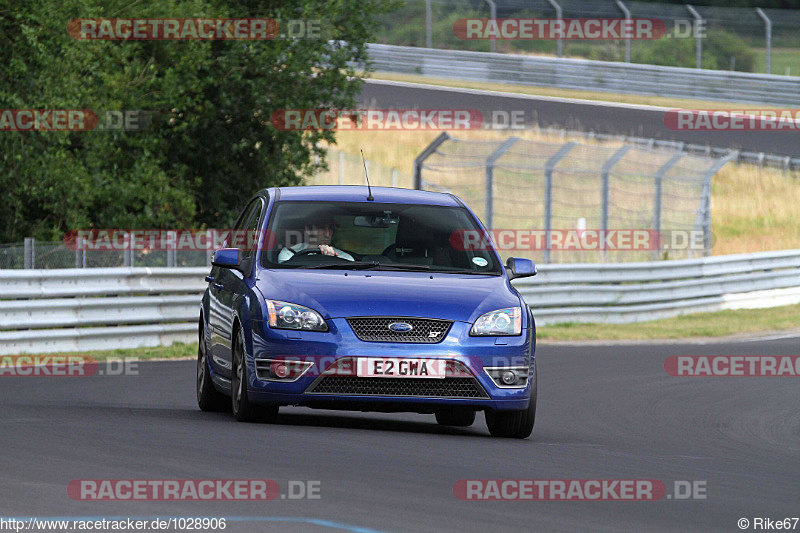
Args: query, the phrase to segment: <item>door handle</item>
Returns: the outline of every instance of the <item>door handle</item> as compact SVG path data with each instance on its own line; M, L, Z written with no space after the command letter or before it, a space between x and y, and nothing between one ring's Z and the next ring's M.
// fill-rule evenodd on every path
M205 281L209 283L213 282L215 278L211 275L207 275L205 278Z
M213 283L212 287L218 290L222 290L223 289L223 285L219 283Z

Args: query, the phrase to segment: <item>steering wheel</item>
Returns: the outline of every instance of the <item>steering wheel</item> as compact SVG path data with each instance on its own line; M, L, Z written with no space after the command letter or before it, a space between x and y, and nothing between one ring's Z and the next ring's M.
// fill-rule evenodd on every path
M320 249L318 248L309 248L295 253L292 257L304 256L309 255L318 255L322 253Z

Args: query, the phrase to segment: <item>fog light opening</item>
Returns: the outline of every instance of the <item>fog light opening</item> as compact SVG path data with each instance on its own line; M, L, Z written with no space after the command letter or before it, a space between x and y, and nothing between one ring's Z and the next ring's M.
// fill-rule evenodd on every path
M504 385L513 385L517 382L518 378L517 373L512 370L506 370L502 375L501 379Z
M286 363L276 361L271 364L271 370L273 374L277 377L282 379L288 377L290 373Z
M484 371L493 381L499 388L526 388L529 376L529 368L526 366L516 366L514 367L484 367Z

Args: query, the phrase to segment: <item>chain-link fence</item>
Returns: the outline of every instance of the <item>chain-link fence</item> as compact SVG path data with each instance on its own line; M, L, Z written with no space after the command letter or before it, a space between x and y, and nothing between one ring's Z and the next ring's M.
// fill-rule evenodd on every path
M611 146L581 144L574 142L557 143L510 138L504 141L466 140L443 134L416 159L414 175L367 160L371 185L449 191L463 199L492 231L501 255L528 257L544 263L647 261L657 259L675 259L708 255L713 242L710 219L710 179L732 156L719 159L633 145ZM104 250L81 249L66 242L43 242L28 238L22 243L0 245L0 269L44 269L134 266L159 267L209 266L211 250L152 250L146 249ZM328 169L308 178L309 185L364 185L364 164L359 156L329 148L327 156ZM645 232L645 242L636 245L625 232ZM595 232L593 242L586 239ZM541 233L545 240L535 240Z
M694 6L694 14L684 5L616 0L446 0L406 0L399 10L383 16L377 42L384 44L450 49L526 53L536 53L610 61L628 61L663 65L696 67L696 39L692 29L698 18L703 29L700 50L702 68L791 75L800 75L800 40L796 31L800 24L800 10L764 9L760 13L754 8L732 7ZM649 18L662 20L665 25L667 44L644 40L498 40L461 40L454 34L453 25L461 18L626 18L626 14L633 18Z
M0 244L0 269L49 269L115 267L186 267L210 265L210 250L153 250L143 249L109 250L76 249L63 241L49 242L26 238L24 243Z
M708 255L713 244L710 208L711 178L731 157L720 159L626 145L613 147L581 144L575 142L557 143L510 138L504 141L479 141L458 139L443 133L416 161L415 188L454 193L470 205L488 228L501 252L545 262L617 262L674 259Z

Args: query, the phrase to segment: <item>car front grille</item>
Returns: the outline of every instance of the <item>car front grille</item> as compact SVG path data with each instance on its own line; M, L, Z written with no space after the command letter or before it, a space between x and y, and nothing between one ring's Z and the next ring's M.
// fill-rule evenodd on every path
M364 396L450 398L488 398L488 395L469 369L463 363L453 360L447 360L444 378L360 377L356 375L356 358L346 357L338 360L326 369L306 390L305 394L318 394Z
M352 317L347 320L357 337L362 341L373 342L420 343L437 343L445 338L453 322L448 320L402 317ZM412 328L408 331L395 331L389 328L394 324L406 324Z
M452 398L487 398L487 394L474 378L460 377L448 377L441 379L409 378L405 379L344 376L323 376L305 392L315 394L382 396L417 397Z

